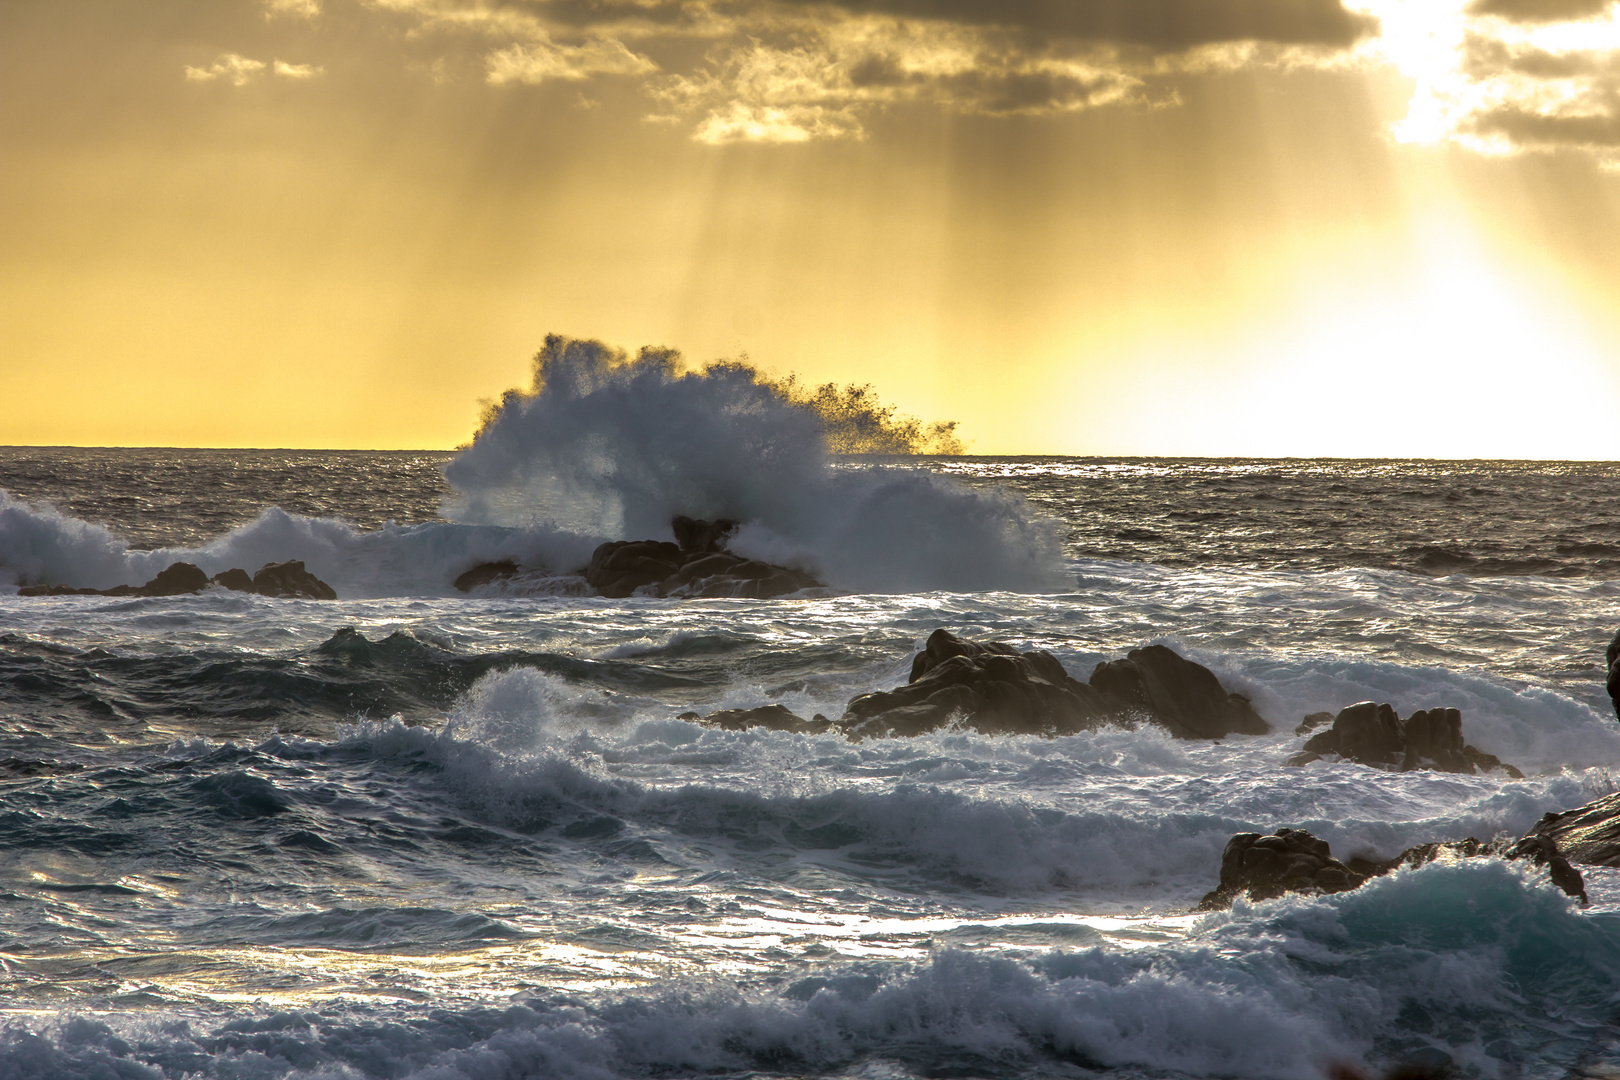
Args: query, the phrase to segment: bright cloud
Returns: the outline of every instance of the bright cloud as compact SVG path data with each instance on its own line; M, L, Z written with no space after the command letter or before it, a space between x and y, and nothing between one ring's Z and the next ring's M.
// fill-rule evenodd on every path
M184 70L187 81L204 82L224 80L236 86L244 86L268 66L263 62L232 53L222 55L206 69L188 65Z
M279 60L275 60L273 66L274 74L279 77L301 80L313 78L324 73L323 68L308 64L294 64Z
M306 18L314 18L320 15L322 10L320 0L263 0L267 16L285 15Z

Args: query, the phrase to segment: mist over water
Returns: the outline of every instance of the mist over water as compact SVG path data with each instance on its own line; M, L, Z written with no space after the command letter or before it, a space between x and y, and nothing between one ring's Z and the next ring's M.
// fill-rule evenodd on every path
M720 363L699 371L683 371L678 353L645 348L634 357L596 342L551 336L536 358L533 386L526 392L511 391L490 410L473 442L444 467L456 495L446 509L457 521L523 527L539 524L603 538L670 539L673 516L737 520L745 525L731 546L737 553L807 570L841 589L900 592L935 589L1035 591L1059 587L1057 532L1008 492L968 489L935 474L894 465L835 468L828 452L827 421L742 363Z

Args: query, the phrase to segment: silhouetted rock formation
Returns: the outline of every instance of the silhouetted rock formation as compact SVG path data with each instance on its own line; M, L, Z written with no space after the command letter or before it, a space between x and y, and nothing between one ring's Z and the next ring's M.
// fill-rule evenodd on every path
M258 594L271 597L332 600L337 598L335 590L306 570L302 560L290 560L280 563L266 564L252 577L253 590Z
M1463 742L1460 711L1453 708L1422 709L1403 721L1391 705L1364 701L1346 707L1334 717L1331 728L1313 735L1287 763L1298 767L1331 754L1363 764L1400 771L1427 769L1468 774L1499 769L1515 779L1524 776L1520 770Z
M1573 861L1584 864L1611 867L1620 866L1620 792L1576 808L1561 812L1548 812L1531 830L1526 839L1539 836L1552 840L1560 851Z
M833 728L833 721L817 713L811 720L804 720L779 703L745 710L721 710L705 715L692 712L680 714L678 719L724 730L739 731L760 727L799 734L821 734Z
M812 588L825 588L822 582L800 571L738 556L723 549L726 541L739 528L736 522L723 519L711 522L678 516L671 523L677 542L648 540L607 542L597 547L588 566L578 572L593 590L608 598L624 598L638 594L672 598L773 598ZM522 574L525 570L510 559L477 565L457 577L453 585L462 592Z
M1499 855L1507 859L1529 859L1548 870L1552 882L1584 904L1588 902L1581 875L1548 837L1531 835L1517 841L1485 844L1471 837L1463 841L1431 843L1408 848L1391 860L1373 860L1353 856L1347 863L1333 858L1328 844L1307 831L1285 828L1268 837L1257 833L1235 833L1223 851L1219 885L1202 899L1197 910L1219 910L1229 907L1236 898L1246 895L1251 900L1269 899L1291 892L1326 894L1355 890L1371 878L1386 875L1403 866L1418 867L1442 857L1463 858Z
M910 682L904 687L857 696L851 700L838 726L852 738L917 735L941 727L954 717L983 733L1063 735L1095 727L1105 719L1106 709L1101 696L1093 688L1070 677L1053 655L1040 649L1022 653L1000 642L979 643L962 640L943 628L935 631L913 662Z
M120 597L164 597L199 593L212 585L238 591L255 592L265 596L323 599L336 599L336 593L331 587L306 571L301 561L294 560L276 564L268 564L251 578L241 569L229 569L211 578L197 566L183 562L174 563L142 586L119 585L105 590L57 585L32 585L19 589L19 596L90 595Z
M216 585L234 591L253 592L253 579L245 570L238 568L233 568L215 575L210 581Z
M1233 733L1266 734L1271 726L1256 713L1246 696L1226 692L1212 672L1159 644L1130 651L1124 660L1104 662L1093 671L1089 683L1108 700L1111 712L1137 715L1162 725L1179 737L1219 739Z

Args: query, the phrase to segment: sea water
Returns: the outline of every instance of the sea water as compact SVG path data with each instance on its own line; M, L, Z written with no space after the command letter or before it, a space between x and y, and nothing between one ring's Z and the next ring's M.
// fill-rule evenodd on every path
M744 1076L955 1077L1321 1077L1336 1062L1376 1072L1402 1062L1447 1062L1465 1077L1596 1076L1620 1054L1620 871L1584 867L1591 906L1580 909L1531 867L1487 859L1426 865L1333 897L1293 897L1196 915L1232 833L1306 827L1346 858L1432 841L1519 835L1540 817L1614 791L1620 729L1604 689L1603 651L1620 623L1620 467L1610 464L948 458L895 462L841 458L771 474L739 543L820 571L832 594L759 601L592 598L572 575L601 539L654 533L667 488L706 514L730 496L685 481L705 470L598 463L574 477L509 464L545 458L531 446L496 462L487 442L479 456L278 451L0 449L0 1077L450 1078ZM1165 642L1252 698L1272 734L1184 742L1149 724L1052 739L946 732L871 741L698 727L676 714L774 703L836 717L852 695L903 683L919 644L936 628L1051 651L1076 678L1142 644ZM1287 768L1302 716L1364 700L1460 708L1467 741L1521 768L1526 777L1382 771L1346 762ZM18 583L139 584L180 558L214 572L295 557L337 589L336 602L272 599L217 589L174 598L18 597ZM546 571L469 597L450 584L463 569L503 557Z

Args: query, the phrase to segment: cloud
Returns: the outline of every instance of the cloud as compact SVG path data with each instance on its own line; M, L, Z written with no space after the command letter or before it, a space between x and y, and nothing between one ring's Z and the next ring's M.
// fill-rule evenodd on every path
M264 62L244 57L234 53L227 53L222 55L208 68L200 68L187 65L184 70L187 81L205 82L223 79L237 86L243 86L256 76L265 70L267 66Z
M492 84L519 83L536 84L553 79L579 81L599 75L629 75L646 74L657 70L657 65L647 58L631 51L619 41L609 38L595 38L578 45L559 44L548 41L515 44L492 52L486 57L487 81Z
M282 15L312 19L318 17L321 13L322 9L320 0L263 0L267 18Z
M273 68L275 76L297 80L304 80L316 77L324 73L324 68L308 64L292 64L278 59L274 61Z
M1609 8L1612 0L1476 0L1468 9L1471 14L1481 16L1496 16L1516 22L1537 23L1589 19L1602 14Z
M1490 0L1472 5L1438 26L1435 52L1407 65L1418 81L1407 117L1394 128L1397 139L1419 143L1449 142L1488 156L1572 150L1593 155L1606 168L1620 168L1620 25L1613 7L1560 0L1531 4L1524 0Z

